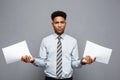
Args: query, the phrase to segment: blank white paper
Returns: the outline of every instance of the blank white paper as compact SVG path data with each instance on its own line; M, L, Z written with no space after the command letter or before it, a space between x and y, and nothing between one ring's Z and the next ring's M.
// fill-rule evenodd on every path
M2 49L7 65L8 64L19 61L20 59L21 61L21 57L25 55L30 55L31 56L30 52L27 45L26 41L22 41L22 42L17 43L13 45L3 48Z
M96 61L99 62L103 63L108 64L109 62L112 51L112 49L104 47L89 41L86 41L86 44L83 56L84 58L86 55L90 55L92 57L96 57Z

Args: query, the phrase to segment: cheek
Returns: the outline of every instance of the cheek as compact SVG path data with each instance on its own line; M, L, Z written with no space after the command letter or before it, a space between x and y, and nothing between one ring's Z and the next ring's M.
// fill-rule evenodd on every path
M65 29L66 26L64 24L62 28Z
M54 29L56 29L56 25L52 25Z
M54 26L55 27L53 27L56 32L58 28Z

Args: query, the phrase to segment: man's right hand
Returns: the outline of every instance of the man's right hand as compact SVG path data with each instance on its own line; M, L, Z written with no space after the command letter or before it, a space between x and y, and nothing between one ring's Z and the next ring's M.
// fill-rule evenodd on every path
M28 63L33 63L35 60L36 59L31 56L26 55L21 57L21 61Z

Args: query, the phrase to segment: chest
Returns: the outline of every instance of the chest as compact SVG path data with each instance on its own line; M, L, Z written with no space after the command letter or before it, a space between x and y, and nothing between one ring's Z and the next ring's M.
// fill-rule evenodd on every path
M74 48L74 43L70 41L61 40L62 45L61 43L62 46L62 51L64 54L68 53L66 54L71 54ZM46 50L48 54L56 54L57 52L57 39L56 41L52 41L46 44L45 47L46 45Z

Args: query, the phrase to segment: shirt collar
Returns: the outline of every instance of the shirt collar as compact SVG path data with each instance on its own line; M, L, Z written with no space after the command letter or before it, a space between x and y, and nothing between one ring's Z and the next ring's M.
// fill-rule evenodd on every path
M57 38L59 35L58 36L55 32L53 35L56 40ZM64 39L65 35L64 32L61 36L61 39Z

